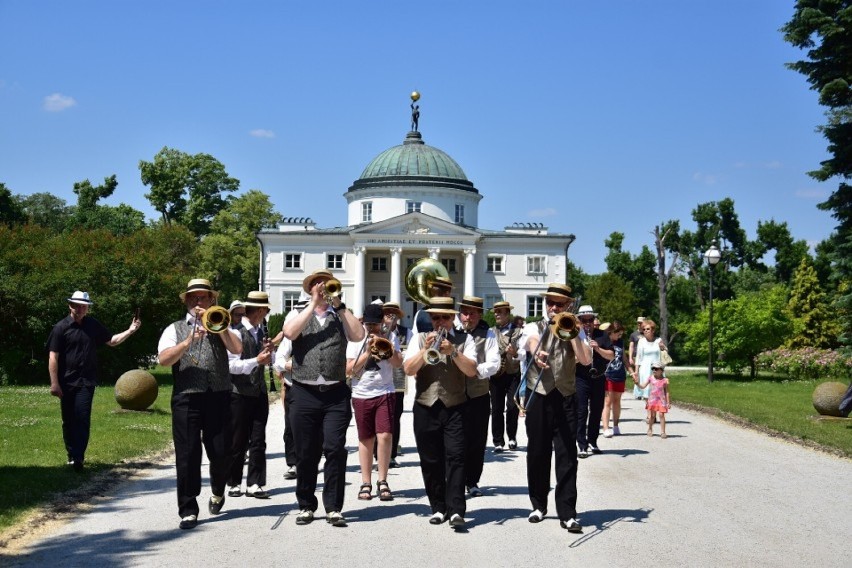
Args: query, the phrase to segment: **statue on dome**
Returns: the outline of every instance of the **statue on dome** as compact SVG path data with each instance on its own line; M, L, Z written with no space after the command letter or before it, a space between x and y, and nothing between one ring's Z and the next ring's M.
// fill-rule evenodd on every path
M417 133L419 125L419 105L414 104L419 100L420 96L419 92L415 91L411 93L412 102L410 106L412 111L411 118L411 130Z

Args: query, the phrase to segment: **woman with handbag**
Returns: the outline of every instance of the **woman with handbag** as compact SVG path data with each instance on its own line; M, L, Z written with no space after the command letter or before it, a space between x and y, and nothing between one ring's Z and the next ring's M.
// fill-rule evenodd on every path
M645 319L641 326L642 336L637 343L636 354L634 360L633 376L642 384L646 383L652 375L651 365L655 362L659 362L661 357L661 352L667 350L667 346L662 342L660 338L655 338L656 325L654 321L650 319ZM649 385L643 389L634 384L634 398L647 400L650 389Z

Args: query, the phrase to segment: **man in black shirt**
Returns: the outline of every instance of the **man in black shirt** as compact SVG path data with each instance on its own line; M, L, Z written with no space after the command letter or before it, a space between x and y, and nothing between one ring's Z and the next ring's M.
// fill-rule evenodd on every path
M67 300L70 314L53 327L47 342L49 352L50 394L60 398L61 406L63 436L69 464L77 471L82 470L90 432L92 402L97 381L97 363L96 348L100 345L116 346L124 341L141 326L141 321L135 317L127 331L114 335L97 320L87 315L89 307L93 304L87 292L77 291Z

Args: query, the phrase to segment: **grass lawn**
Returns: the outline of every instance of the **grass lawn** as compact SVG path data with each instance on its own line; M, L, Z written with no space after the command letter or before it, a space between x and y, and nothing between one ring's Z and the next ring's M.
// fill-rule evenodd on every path
M143 457L168 447L171 441L171 418L170 403L172 378L169 370L159 369L153 371L159 385L158 398L147 412L123 411L114 400L114 386L101 386L96 389L93 405L91 435L86 457L85 471L77 473L66 465L67 458L63 442L59 400L49 394L48 386L0 387L0 533L12 526L40 504L53 501L56 494L79 487L97 475L123 462L141 461Z
M671 396L673 403L684 402L718 410L735 416L755 426L783 433L798 439L834 450L845 457L852 458L852 419L820 420L812 402L812 394L817 385L825 381L789 381L773 377L760 377L752 381L726 374L714 373L714 383L708 383L706 373L674 372L670 374Z

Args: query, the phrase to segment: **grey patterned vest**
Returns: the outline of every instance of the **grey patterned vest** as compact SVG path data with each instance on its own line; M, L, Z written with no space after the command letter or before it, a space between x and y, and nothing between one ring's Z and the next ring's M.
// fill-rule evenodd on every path
M293 341L293 379L302 382L315 382L320 374L327 381L345 381L346 353L347 342L342 322L337 314L329 314L326 318L324 325L320 325L315 316L311 317L307 325L300 335Z
M231 386L228 364L228 354L221 337L217 334L207 333L202 341L197 341L192 344L191 348L186 350L179 361L172 365L172 370L174 381L173 394L229 391ZM184 319L174 323L178 343L184 341L192 333L192 326ZM192 357L197 359L198 363L193 362Z
M501 355L501 363L502 373L498 372L495 376L500 376L500 374L507 374L511 375L520 373L520 361L512 358L507 358L505 351L510 342L517 348L517 342L522 334L522 328L512 325L508 335L503 334L499 327L492 328L496 336L499 350Z
M489 329L485 323L480 321L480 324L469 333L473 338L476 348L476 361L478 365L484 362L486 357L485 346L486 337L488 333ZM481 379L478 376L474 377L466 377L466 393L468 398L472 399L489 394L489 380Z
M537 348L549 352L548 362L549 368L542 372L542 378L536 393L548 395L554 388L558 389L563 396L568 396L576 393L575 382L575 374L576 360L573 348L570 341L562 341L547 331L547 338L543 337L547 323L546 319L537 323L540 338L546 339ZM526 380L528 389L533 389L538 378L540 371L534 362L530 362L530 366Z
M258 365L250 374L230 375L233 387L232 392L240 395L257 397L266 394L266 386L264 376L265 365ZM250 359L255 357L261 352L262 348L257 342L249 331L240 323L235 328L241 333L243 349L241 359Z
M442 356L444 360L434 365L423 365L416 375L416 387L415 398L416 402L428 407L433 406L440 399L447 408L453 407L466 402L465 385L466 377L453 361L446 361L446 357ZM458 331L447 339L458 348L464 345L467 335ZM419 333L420 346L425 344L425 333Z
M405 393L407 390L407 383L406 376L402 367L393 369L393 376L395 392L401 392ZM402 353L405 353L407 347L406 338L408 334L408 328L397 324L396 333L399 340Z

